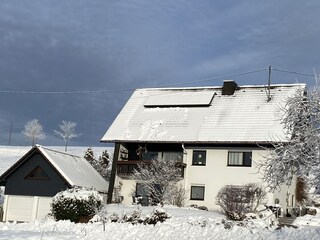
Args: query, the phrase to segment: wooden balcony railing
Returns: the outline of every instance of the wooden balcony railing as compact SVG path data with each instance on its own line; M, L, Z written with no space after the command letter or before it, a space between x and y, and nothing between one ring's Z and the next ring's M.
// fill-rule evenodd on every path
M128 176L132 174L134 169L136 169L139 163L140 164L151 164L151 161L127 160L129 161L118 161L117 164L117 174L119 175Z
M118 161L117 164L117 174L120 176L129 176L133 173L134 169L137 169L138 164L145 164L150 165L152 161L131 160L126 160L128 161ZM178 167L185 168L186 166L187 165L181 162L177 162L176 165Z

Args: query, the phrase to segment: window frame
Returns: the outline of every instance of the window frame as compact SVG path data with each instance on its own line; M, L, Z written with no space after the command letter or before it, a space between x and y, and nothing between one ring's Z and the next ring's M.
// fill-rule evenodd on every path
M206 150L193 150L192 157L192 166L206 166L207 152ZM196 153L200 153L201 151L204 155L204 163L199 164L199 162L198 164L199 160L196 161L195 159L195 155Z
M41 166L37 165L39 166L37 166L23 178L26 180L51 180L49 176L46 173Z
M205 195L205 186L193 185L192 184L190 191L190 200L200 201L204 201ZM203 196L198 198L193 197L193 188L199 188L203 189Z
M229 150L228 153L227 162L227 166L234 167L252 167L252 151L247 150ZM230 164L230 153L241 153L242 155L242 164ZM246 154L248 154L248 155L246 158Z

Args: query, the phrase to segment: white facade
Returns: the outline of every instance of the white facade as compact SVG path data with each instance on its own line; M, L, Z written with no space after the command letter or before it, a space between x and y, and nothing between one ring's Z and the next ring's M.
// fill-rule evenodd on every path
M263 186L261 173L259 173L256 166L263 158L266 153L266 150L256 149L252 150L252 166L228 166L228 151L251 151L247 149L231 149L187 149L184 158L185 163L187 163L187 167L185 170L185 189L191 190L191 186L203 186L205 191L204 194L204 200L188 200L187 205L194 204L208 207L210 209L216 209L215 199L220 189L226 185L243 185L249 183L258 183ZM206 151L206 165L192 165L193 150L202 150ZM273 195L268 193L268 202L273 204Z
M263 183L261 171L259 173L258 164L263 161L268 151L260 148L195 148L191 149L185 149L183 160L186 166L182 183L187 191L186 200L186 206L192 205L205 206L209 209L214 210L220 209L215 203L217 194L221 188L227 185L244 185L250 183L260 183L262 188L266 189L266 185ZM284 209L294 207L295 205L295 180L291 186L283 186L278 190L273 193L267 193L267 204L280 204ZM134 204L133 200L133 196L135 196L136 185L136 181L129 179L124 179L118 176L117 175L115 187L121 185L120 194L123 198L123 204L128 205ZM250 152L252 155L252 159L251 166L228 166L228 156L229 152ZM193 151L205 151L206 153L205 165L193 165ZM200 200L191 200L191 187L204 187L204 198Z

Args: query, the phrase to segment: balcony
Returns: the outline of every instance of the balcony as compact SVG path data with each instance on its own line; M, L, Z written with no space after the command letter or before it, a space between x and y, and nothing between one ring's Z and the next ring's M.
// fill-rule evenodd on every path
M132 160L127 160L129 161L118 161L117 164L117 174L120 176L129 176L133 173L134 169L136 169L138 164L151 164L151 161Z
M127 161L118 161L117 164L117 174L121 177L129 178L128 177L133 174L134 169L137 169L138 164L143 164L150 165L152 161L150 160L146 161L140 160L129 160ZM182 161L177 161L176 163L176 167L178 167L182 169L182 176L183 178L184 169L186 166L187 165L181 162Z

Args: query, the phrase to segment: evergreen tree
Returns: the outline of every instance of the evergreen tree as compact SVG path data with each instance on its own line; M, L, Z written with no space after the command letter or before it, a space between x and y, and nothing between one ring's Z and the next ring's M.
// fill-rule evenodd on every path
M85 153L84 157L100 174L104 179L109 180L110 176L110 168L108 168L109 160L109 155L106 149L102 154L97 161L97 159L95 159L93 150L90 146Z

